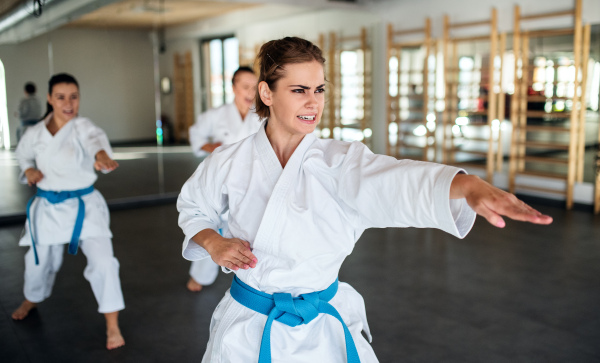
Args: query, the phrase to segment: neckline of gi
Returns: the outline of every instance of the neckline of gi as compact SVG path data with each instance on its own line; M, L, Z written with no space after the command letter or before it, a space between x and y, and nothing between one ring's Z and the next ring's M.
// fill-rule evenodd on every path
M53 116L53 112L51 112L43 121L44 128L46 133L51 137L54 138L64 129L65 129L71 125L78 117L78 116L75 117L70 120L64 125L59 129L57 131L55 134L52 134L48 128L48 124L52 118Z

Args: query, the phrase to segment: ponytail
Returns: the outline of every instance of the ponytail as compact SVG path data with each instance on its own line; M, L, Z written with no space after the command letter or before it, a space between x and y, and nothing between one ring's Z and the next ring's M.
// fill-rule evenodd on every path
M47 108L45 113L42 117L41 120L47 119L46 118L49 114L53 112L53 108L47 101L46 105L47 103Z

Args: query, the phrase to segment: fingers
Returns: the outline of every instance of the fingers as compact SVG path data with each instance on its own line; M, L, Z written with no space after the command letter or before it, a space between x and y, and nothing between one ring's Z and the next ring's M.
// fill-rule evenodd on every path
M225 262L221 264L217 263L231 270L236 271L240 268L239 267L230 262Z
M214 251L216 256L213 258L219 265L224 266L233 270L253 268L256 267L257 259L252 253L250 249L250 245L248 242L237 239L225 239L220 246L218 251Z
M119 165L116 161L112 160L111 160L107 162L103 161L95 161L94 166L95 170L100 171L105 171L109 172L115 170Z
M41 180L43 179L43 174L40 172L38 171L33 173L27 178L28 186L32 186L36 184Z
M251 252L252 250L249 242L243 240L239 240L246 249L241 251L241 253L251 262L246 262L250 265L253 269L256 265L257 259L255 255Z
M491 209L483 205L474 210L476 213L482 216L491 224L499 228L504 228L505 226L505 222L502 217Z
M247 264L252 268L256 267L257 259L255 256L251 251L249 247L245 247L240 250L240 252L243 256L240 260L245 261L243 262Z
M238 239L239 242L243 245L250 250L251 250L251 246L250 243L244 240Z
M509 194L510 197L506 199L504 205L500 205L497 212L510 218L515 220L539 224L549 224L552 222L552 218L536 210L517 198L513 195Z
M485 218L493 225L501 228L505 226L505 223L500 216L501 215L508 217L514 220L527 222L537 224L551 224L552 218L539 212L514 196L515 195L503 192L501 194L497 194L488 198L483 198L474 210Z

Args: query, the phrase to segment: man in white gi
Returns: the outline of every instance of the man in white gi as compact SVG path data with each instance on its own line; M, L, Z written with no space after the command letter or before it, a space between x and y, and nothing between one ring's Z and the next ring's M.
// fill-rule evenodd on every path
M234 95L234 102L208 111L198 116L197 122L189 128L190 141L194 155L201 157L207 156L219 146L237 142L256 132L260 125L260 121L253 109L257 82L257 78L252 69L248 67L240 67L232 76L232 88ZM189 274L190 278L186 286L190 291L197 292L201 291L202 287L214 283L217 276L219 267L210 259L192 262ZM226 222L226 216L223 216L224 222Z
M399 227L438 228L462 239L470 231L477 212L495 226L504 227L503 216L545 225L553 221L511 195L457 168L438 164L396 159L388 156L374 154L362 143L316 138L313 132L321 117L325 100L324 59L320 50L310 42L297 38L285 38L264 44L259 52L260 70L256 113L267 119L257 133L237 143L223 147L205 159L183 187L177 203L180 212L179 223L184 232L183 255L188 260L211 259L236 273L231 287L213 313L204 363L261 362L322 362L335 363L378 362L375 353L361 331L370 339L363 298L351 286L336 280L340 267L365 229L373 227ZM217 233L221 214L229 212L228 229L222 236Z

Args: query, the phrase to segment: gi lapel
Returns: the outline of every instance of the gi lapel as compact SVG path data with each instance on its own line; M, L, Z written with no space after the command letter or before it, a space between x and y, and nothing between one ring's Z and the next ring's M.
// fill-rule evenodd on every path
M285 208L287 198L290 189L298 179L301 171L301 166L306 152L316 138L313 133L306 135L300 143L283 169L266 135L265 128L263 123L255 139L257 149L262 163L266 170L269 177L270 181L274 187L268 202L255 239L252 247L269 253L273 252L272 236L274 228L277 224L273 222L281 215L281 211Z
M40 163L44 165L50 165L55 162L60 148L64 146L74 127L74 123L75 119L73 119L68 122L59 130L52 136L46 127L45 131L50 137L49 141L46 148L42 154L37 156L36 162Z

